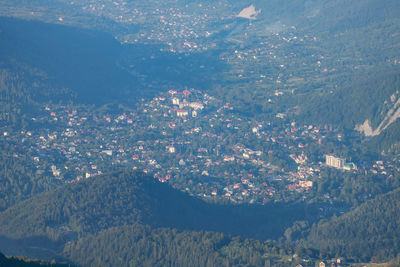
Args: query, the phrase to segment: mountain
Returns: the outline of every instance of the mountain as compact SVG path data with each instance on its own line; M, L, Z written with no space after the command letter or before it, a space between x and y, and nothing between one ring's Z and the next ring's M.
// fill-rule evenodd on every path
M357 261L367 261L380 262L389 260L395 258L399 252L400 220L399 212L400 202L400 190L398 189L387 194L381 195L372 200L368 201L351 211L338 217L335 216L328 221L321 221L313 226L307 240L313 247L317 248L322 252L345 257Z
M394 153L398 152L398 145L400 141L398 137L398 119L400 116L400 97L398 89L400 85L400 76L399 71L392 71L390 72L354 77L352 82L347 86L341 88L334 92L323 96L314 96L312 100L308 104L303 106L301 117L310 122L325 124L330 124L346 130L356 130L370 140L362 145L371 153Z
M112 35L98 31L28 20L0 17L0 37L3 41L0 45L0 70L8 75L2 79L15 76L20 81L24 81L24 88L18 88L18 91L25 91L27 96L39 103L48 101L59 103L80 103L100 105L111 102L123 103L133 105L139 101L140 97L149 97L160 90L177 86L194 86L205 89L211 82L215 73L224 70L223 64L210 53L176 54L165 51L165 46L159 44L137 45L124 45L118 42Z
M43 262L41 261L28 259L23 257L7 257L1 253L0 254L0 266L5 267L43 267L47 266L58 267L63 267L72 266L68 264L61 264L52 262L52 263Z
M32 21L26 21L2 17L0 21L0 38L3 40L0 45L0 67L21 76L31 73L31 76L38 77L46 84L50 94L54 91L59 91L65 88L69 89L70 93L66 95L64 101L78 100L85 103L96 103L96 101L102 101L106 98L110 100L128 90L134 90L135 79L117 65L117 60L122 50L121 45L111 36L103 33L71 27ZM52 101L57 100L52 95ZM39 96L44 96L42 91Z
M372 138L368 144L367 148L371 151L376 151L382 153L380 154L398 155L400 151L400 142L398 133L400 132L400 120L397 120L388 125L387 129L380 134Z
M101 231L96 235L90 235L77 241L68 243L63 252L72 261L85 266L95 266L99 265L106 266L219 266L264 266L268 264L275 266L287 266L284 260L292 251L281 246L277 246L274 242L262 242L255 240L234 238L218 233L209 232L177 231L176 229L160 228L153 229L147 226L134 224Z
M0 181L2 185L0 188L0 211L2 211L18 202L27 199L32 196L39 193L50 190L61 184L61 182L49 177L45 175L41 175L33 170L34 163L30 154L31 153L25 153L20 149L11 144L6 144L0 143Z
M374 74L367 75L362 77L358 76L354 77L352 82L346 87L340 88L336 91L322 97L316 96L312 100L307 107L304 107L304 116L318 123L329 123L341 128L350 129L356 128L367 136L374 136L378 135L394 122L398 116L397 113L399 96L398 91L400 84L400 74L397 70L388 73Z
M91 235L95 236L99 233L115 227L138 224L148 225L153 228L166 227L180 230L199 231L214 231L246 237L253 237L262 239L271 238L279 238L283 233L295 220L306 219L313 220L317 214L312 206L306 208L300 204L287 205L273 204L264 206L248 205L235 206L210 204L192 197L141 173L127 172L120 172L115 174L102 175L86 181L62 186L50 191L33 197L27 201L20 202L0 214L0 233L1 237L0 248L6 253L12 255L22 254L32 257L40 256L44 259L65 259L61 251L72 241L76 242Z
M315 16L311 16L305 20L303 26L319 35L321 51L325 51L334 61L327 65L325 70L334 74L324 81L321 88L305 98L301 107L300 118L310 123L330 124L336 127L351 130L357 130L368 139L372 139L371 143L365 142L364 146L374 153L388 152L389 147L393 153L400 140L393 136L397 134L393 127L389 127L399 118L398 104L399 72L397 52L400 41L398 33L400 29L397 12L400 8L400 3L396 1L344 1L338 0L336 1L318 1ZM394 137L389 139L377 137L385 131L389 131L385 135ZM322 62L327 60L326 55Z

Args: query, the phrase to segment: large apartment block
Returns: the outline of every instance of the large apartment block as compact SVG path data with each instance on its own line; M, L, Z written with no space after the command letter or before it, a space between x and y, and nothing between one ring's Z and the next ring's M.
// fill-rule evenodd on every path
M345 160L341 158L336 157L331 155L326 155L326 164L329 166L341 169L343 169L345 164Z

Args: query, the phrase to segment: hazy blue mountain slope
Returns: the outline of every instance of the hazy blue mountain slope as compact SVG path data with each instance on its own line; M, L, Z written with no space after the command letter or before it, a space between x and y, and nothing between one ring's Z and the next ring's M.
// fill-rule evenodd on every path
M400 150L400 140L399 136L400 130L400 120L397 120L392 124L384 131L379 135L374 137L368 142L367 147L370 151L375 151L379 153L388 154L399 154Z
M237 235L262 238L271 237L278 237L295 219L303 218L306 212L311 219L313 215L313 207L309 207L306 211L301 205L270 205L262 206L252 205L230 206L212 205L174 189L140 173L121 173L117 174L102 175L86 181L60 187L50 192L44 193L29 200L18 204L1 213L0 220L1 229L0 234L10 238L16 239L35 236L46 236L54 240L62 239L64 235L73 235L81 236L108 228L133 222L143 223L159 227L172 227L180 229L221 231ZM290 217L284 215L291 212Z
M142 96L151 96L155 92L183 86L195 86L201 89L207 89L213 80L215 74L225 69L221 62L211 53L176 54L160 50L164 45L123 45L114 39L111 35L95 31L67 26L31 21L0 17L0 38L5 41L0 43L0 67L20 77L25 77L27 81L26 86L31 86L30 82L37 84L39 80L52 97L50 101L77 101L81 103L98 104L115 101L133 104ZM63 90L69 92L56 98ZM40 101L44 93L35 99Z
M342 128L353 129L358 124L362 124L365 120L369 120L372 128L376 129L385 117L390 109L394 106L398 98L397 92L400 87L400 76L399 72L395 71L390 73L373 74L361 77L358 76L354 77L350 85L339 89L322 97L316 96L303 107L303 115L305 119L319 123L328 123Z
M117 66L117 60L122 50L121 45L110 36L102 33L75 28L32 21L27 21L5 18L0 18L0 33L2 41L0 45L0 58L2 67L13 70L16 66L28 68L40 72L44 72L44 78L52 85L59 88L67 87L71 89L82 102L92 103L97 100L112 99L119 95L125 90L134 90L134 78Z
M66 256L61 253L65 248L81 260L78 252L80 244L86 248L93 246L97 238L103 239L104 235L96 236L102 231L127 225L144 224L153 228L164 227L190 231L214 231L246 237L253 237L262 239L271 238L279 238L287 228L297 220L307 220L314 221L318 215L312 205L307 207L301 204L274 204L263 206L251 205L229 206L210 204L181 192L140 173L128 172L121 172L112 174L101 175L86 181L62 186L52 191L35 196L26 201L21 202L0 213L0 249L9 255L26 255L30 257L37 257L47 260L53 258L62 259ZM100 246L108 247L105 240ZM76 242L73 246L68 247L71 241ZM145 237L144 242L149 242ZM93 255L91 259L98 257Z
M310 21L316 20L320 23L317 27L327 27L327 29L336 31L362 27L379 22L394 20L394 18L399 18L398 11L400 7L400 3L395 0L388 0L383 2L378 0L371 0L361 1L353 0L349 1L341 0L336 0L332 1L328 0L323 0L321 1L307 1L309 6L316 9L315 10L314 16L310 16Z
M400 200L400 189L393 192L379 196L375 199L368 201L350 212L338 217L334 217L328 221L318 223L312 227L308 240L312 246L330 254L343 256L361 261L367 261L371 260L378 261L383 261L393 259L400 251L399 241L400 231L400 218L399 214Z

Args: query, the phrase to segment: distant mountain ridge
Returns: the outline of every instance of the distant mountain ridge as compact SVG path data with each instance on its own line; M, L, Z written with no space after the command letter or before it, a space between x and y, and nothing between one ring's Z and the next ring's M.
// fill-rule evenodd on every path
M64 101L76 100L86 103L96 103L96 101L104 101L104 97L112 98L119 95L129 88L133 91L132 86L135 81L132 76L117 66L117 59L122 50L121 45L111 36L103 33L59 25L48 24L36 21L29 21L0 17L0 38L4 41L0 42L0 67L23 74L18 68L24 68L42 78L48 86L59 91L67 87L71 92Z

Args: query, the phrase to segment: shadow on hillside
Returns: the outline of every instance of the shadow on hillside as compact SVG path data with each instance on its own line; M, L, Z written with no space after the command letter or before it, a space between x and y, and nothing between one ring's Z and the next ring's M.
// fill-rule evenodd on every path
M33 21L27 21L2 17L0 21L0 65L18 72L28 71L42 77L52 90L67 88L71 90L70 98L74 95L76 100L81 103L100 104L111 102L128 102L133 103L143 97L150 97L158 92L173 88L177 89L184 87L195 87L199 89L207 89L218 72L223 71L225 66L214 53L193 53L181 54L169 52L164 48L158 45L122 45L110 35L99 32L64 26Z
M29 258L39 258L42 260L50 261L54 259L58 262L70 262L64 258L59 256L63 248L64 242L56 242L47 238L48 237L38 236L21 239L13 239L2 236L0 236L0 251L4 254L10 256L20 256L22 255Z

